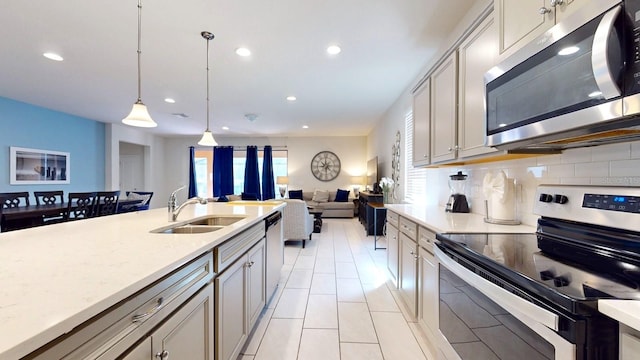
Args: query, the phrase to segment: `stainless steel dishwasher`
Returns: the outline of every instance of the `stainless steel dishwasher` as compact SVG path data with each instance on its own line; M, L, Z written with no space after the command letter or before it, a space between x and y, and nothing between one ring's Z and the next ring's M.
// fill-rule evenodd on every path
M266 234L266 299L268 303L273 295L279 283L281 269L284 262L284 247L282 237L282 213L278 211L268 216L265 220Z

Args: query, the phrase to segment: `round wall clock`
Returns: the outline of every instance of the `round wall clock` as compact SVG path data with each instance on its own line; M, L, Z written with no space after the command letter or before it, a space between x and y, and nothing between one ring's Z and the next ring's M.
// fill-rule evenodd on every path
M337 155L332 152L328 151L321 151L312 158L311 165L311 171L316 178L321 181L330 181L336 178L340 172L341 166L340 160Z

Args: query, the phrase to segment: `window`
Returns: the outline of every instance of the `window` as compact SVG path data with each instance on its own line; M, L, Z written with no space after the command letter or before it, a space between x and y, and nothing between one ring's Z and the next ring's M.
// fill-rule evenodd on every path
M414 127L413 120L413 115L410 111L405 117L405 134L406 139L405 144L405 176L404 175L405 183L405 202L410 203L418 203L426 201L426 169L413 167L412 163L413 155L413 131Z
M213 151L209 150L196 150L195 158L196 166L196 177L198 196L213 197L212 168L213 170ZM234 176L234 194L242 194L244 186L244 175L246 159L246 150L234 150L233 168ZM288 162L288 154L287 150L273 150L272 154L273 158L274 184L278 176L287 176ZM263 154L263 150L258 150L258 163L260 178L262 178ZM275 194L279 198L279 192L276 184Z

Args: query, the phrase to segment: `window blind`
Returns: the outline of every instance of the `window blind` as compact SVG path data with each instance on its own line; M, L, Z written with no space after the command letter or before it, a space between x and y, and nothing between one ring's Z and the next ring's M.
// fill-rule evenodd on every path
M425 168L414 168L412 164L413 154L413 143L414 123L413 114L410 110L405 117L405 132L406 136L405 145L405 172L404 176L405 182L405 197L404 201L408 203L417 203L424 202L426 197L426 181L427 177Z

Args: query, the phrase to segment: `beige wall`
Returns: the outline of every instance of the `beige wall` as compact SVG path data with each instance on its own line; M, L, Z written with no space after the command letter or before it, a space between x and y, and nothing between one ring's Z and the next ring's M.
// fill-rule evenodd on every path
M363 136L309 137L224 137L216 136L216 140L220 145L244 147L248 145L256 145L260 147L270 145L279 150L285 147L288 153L289 188L312 191L318 189L334 190L338 188L346 189L351 187L350 176L364 175L366 171L367 152L366 147L367 139ZM166 172L165 181L169 188L176 188L183 185L188 184L188 147L196 144L199 138L166 138L166 163L171 164L171 170ZM310 170L310 162L314 155L323 150L332 151L341 159L341 171L337 179L329 182L323 182L315 179ZM183 199L187 195L181 194Z

